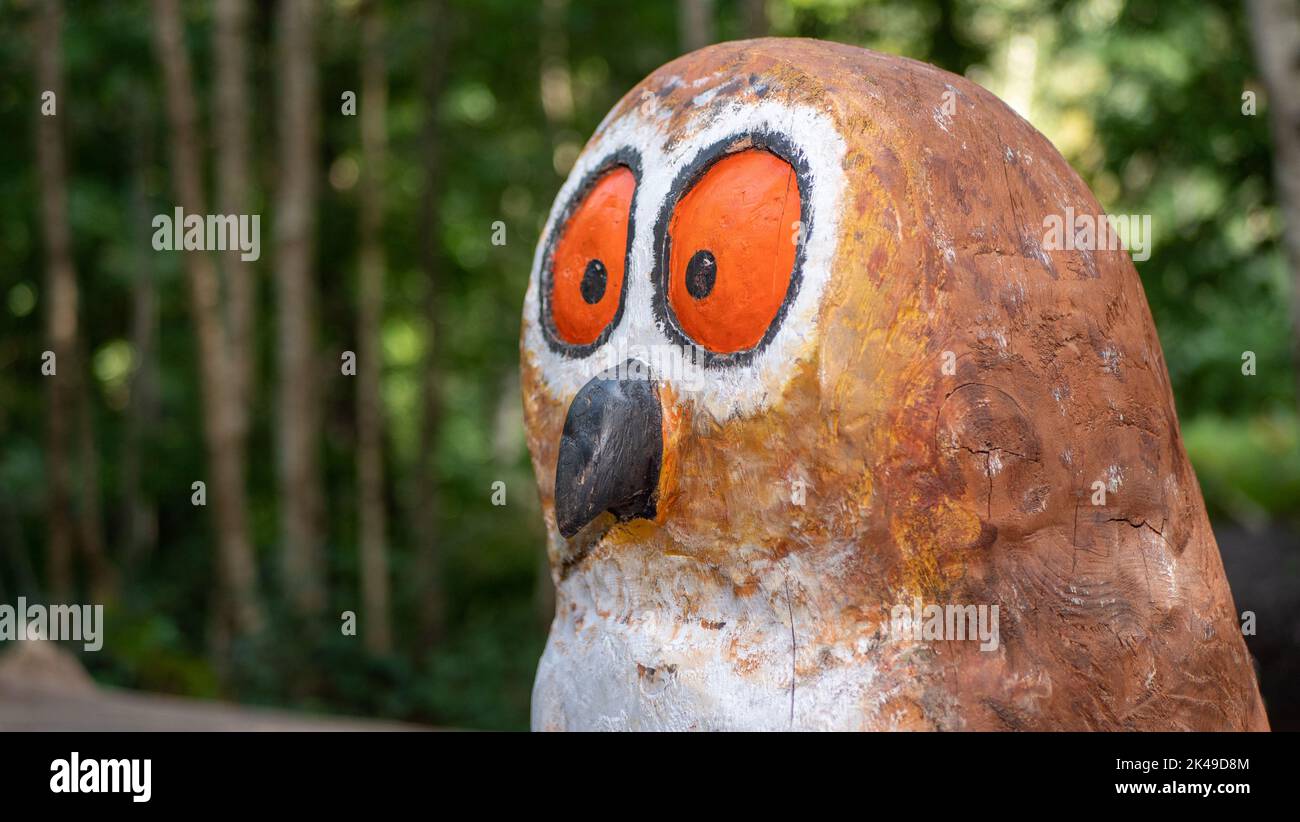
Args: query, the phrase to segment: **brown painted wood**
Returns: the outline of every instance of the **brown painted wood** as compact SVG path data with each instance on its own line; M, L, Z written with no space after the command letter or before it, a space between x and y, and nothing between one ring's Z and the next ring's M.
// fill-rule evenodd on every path
M790 726L931 729L1267 729L1268 724L1195 476L1185 454L1165 362L1137 272L1124 251L1054 250L1043 246L1045 217L1104 213L1086 185L1044 137L989 92L966 80L922 63L832 43L770 39L718 45L677 59L632 89L606 121L606 130L655 101L655 140L689 142L737 102L809 106L831 119L846 145L834 267L799 357L761 409L716 419L689 395L664 390L666 441L656 520L614 524L609 516L567 541L554 530L556 447L572 394L552 389L549 370L563 366L530 343L526 315L523 382L531 448L548 527L559 611L534 697L537 727L770 727L757 706L787 698ZM890 608L915 600L999 606L1000 648L984 653L972 642L890 640ZM791 505L790 478L806 480L807 503ZM1106 487L1105 504L1092 504L1095 482Z

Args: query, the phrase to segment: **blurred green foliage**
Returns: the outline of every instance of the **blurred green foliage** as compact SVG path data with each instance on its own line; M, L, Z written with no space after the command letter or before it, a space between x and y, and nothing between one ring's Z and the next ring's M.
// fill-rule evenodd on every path
M1242 419L1213 414L1198 416L1183 425L1183 433L1188 452L1195 466L1211 516L1227 518L1248 526L1261 526L1270 519L1284 516L1295 521L1300 493L1300 428L1294 415L1280 413L1270 416L1258 416Z
M70 215L82 292L81 323L89 354L108 544L115 560L124 528L122 472L130 373L140 364L130 341L131 287L143 276L158 283L160 417L143 441L145 492L159 505L158 549L126 574L124 595L110 609L110 645L85 661L102 681L142 688L458 726L525 727L532 675L546 632L537 605L544 536L523 437L517 385L518 318L538 231L574 154L614 102L643 76L678 54L676 4L571 0L553 20L529 0L451 0L447 16L448 84L435 106L424 95L420 75L434 36L424 4L386 2L390 83L386 242L389 281L383 335L388 471L399 653L375 660L334 629L296 625L276 597L271 254L270 223L263 224L258 390L249 480L252 523L273 618L270 634L215 665L208 648L213 571L208 516L189 504L190 482L204 474L195 348L178 255L147 253L148 234L131 221L130 195L139 186L152 216L172 208L161 97L146 2L70 3L65 32L66 94L60 105L70 161ZM1189 448L1213 513L1238 518L1294 516L1300 494L1300 463L1286 308L1289 292L1271 177L1266 98L1255 74L1242 8L1237 2L1177 0L881 0L770 0L770 33L832 39L915 57L969 76L998 93L1048 135L1112 213L1153 214L1156 245L1140 270L1164 347ZM32 75L29 1L0 1L0 452L0 595L29 591L41 575L44 393L36 365L43 349L42 254L33 140L38 97ZM354 1L325 3L319 46L323 124L319 247L320 345L327 365L354 347L359 134L356 119L339 116L340 94L358 87L359 38ZM418 383L423 354L434 346L444 411L437 444L439 531L448 599L446 639L422 645L407 628L423 594L410 583L417 550L407 524L418 441ZM357 607L353 384L334 378L324 385L331 613ZM255 211L269 213L274 175L273 4L256 4L251 29ZM427 183L438 191L441 339L433 339L423 308L430 285L420 270L421 198ZM575 108L567 122L547 122L538 91L543 32L561 33L559 57L569 69ZM190 53L209 130L212 18L206 3L186 4ZM425 183L420 132L435 117L444 162L441 177ZM743 36L739 2L717 3L719 38ZM507 482L509 506L491 507L490 485ZM1260 95L1260 117L1241 114L1246 89ZM1240 374L1245 349L1258 355L1258 375ZM491 225L506 223L507 245L491 245Z

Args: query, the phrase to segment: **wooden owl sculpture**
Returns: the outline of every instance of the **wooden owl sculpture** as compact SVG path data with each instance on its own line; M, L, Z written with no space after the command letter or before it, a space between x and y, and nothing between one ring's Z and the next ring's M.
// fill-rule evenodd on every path
M528 439L546 521L557 608L532 695L534 729L1267 729L1265 713L1196 479L1184 452L1166 367L1138 275L1127 253L1044 241L1051 216L1103 214L1094 196L1046 139L985 89L925 64L821 41L770 39L716 45L668 63L627 94L596 131L559 194L537 251L524 306L521 357Z

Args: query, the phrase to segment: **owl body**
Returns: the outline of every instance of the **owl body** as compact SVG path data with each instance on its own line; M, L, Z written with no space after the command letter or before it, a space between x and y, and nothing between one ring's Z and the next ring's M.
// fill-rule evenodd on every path
M533 727L547 729L1261 729L1268 725L1195 477L1183 449L1166 368L1137 274L1126 251L1049 242L1045 228L1054 215L1103 213L1086 186L1045 139L985 89L924 64L825 42L771 39L714 45L667 64L634 88L600 125L559 194L537 253L524 311L521 356L528 437L547 524L558 608L533 690Z

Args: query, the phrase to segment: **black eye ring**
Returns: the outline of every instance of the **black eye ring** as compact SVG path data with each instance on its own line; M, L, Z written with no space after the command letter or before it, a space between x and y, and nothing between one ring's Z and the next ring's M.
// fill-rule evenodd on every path
M641 159L639 153L631 147L624 147L609 154L586 174L565 203L546 240L539 272L539 320L543 335L551 350L565 357L580 358L588 356L604 344L621 321L630 277L631 247L635 232L635 217L636 203L641 181ZM608 172L619 167L627 168L632 174L635 182L629 213L627 236L624 253L624 276L614 316L593 342L584 345L568 343L560 337L554 323L551 307L551 293L553 285L553 262L557 243L572 216L599 180ZM589 293L594 293L594 280L589 292L586 271L581 285L583 299L592 305L603 297L607 284L606 261L596 260L606 275L601 280L600 294L595 301L588 299Z
M747 365L768 346L779 330L800 289L808 239L813 231L811 199L812 187L810 167L802 151L785 135L765 130L755 130L726 137L701 150L674 180L656 218L654 229L653 307L656 320L673 343L694 349L698 361L711 368L722 368ZM681 327L668 300L671 242L668 226L678 203L717 161L731 154L750 149L767 150L794 168L800 196L800 231L797 238L798 246L787 292L777 312L760 341L753 348L727 353L713 352L695 342ZM687 272L687 290L693 298L701 299L711 292L717 277L727 275L719 270L711 251L700 249L691 257ZM707 273L702 266L697 266L697 287L701 295L692 287L691 266L706 253L713 264Z

